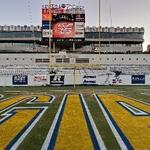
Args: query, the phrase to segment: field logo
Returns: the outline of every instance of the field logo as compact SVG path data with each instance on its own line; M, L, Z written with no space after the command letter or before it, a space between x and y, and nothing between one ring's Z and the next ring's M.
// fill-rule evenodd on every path
M20 74L18 75L13 75L12 78L13 85L27 85L28 83L28 77L29 76Z
M50 84L55 85L63 85L64 83L64 75L52 75L54 76L50 76Z

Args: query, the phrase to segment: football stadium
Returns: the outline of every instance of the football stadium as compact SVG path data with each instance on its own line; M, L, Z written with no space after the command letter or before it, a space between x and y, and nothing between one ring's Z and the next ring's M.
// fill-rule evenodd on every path
M144 27L117 27L85 26L85 17L86 15L84 6L67 4L50 4L41 6L41 25L36 26L20 25L1 25L0 28L0 150L75 150L150 150L150 53L143 52L144 32Z

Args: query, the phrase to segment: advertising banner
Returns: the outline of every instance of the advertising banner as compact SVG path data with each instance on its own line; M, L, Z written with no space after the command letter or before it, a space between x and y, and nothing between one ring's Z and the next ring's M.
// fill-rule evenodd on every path
M85 23L83 22L75 22L75 37L73 38L84 38L85 35L84 34L85 30L84 32Z
M45 75L35 75L33 80L37 82L46 82L47 80L47 76Z
M145 84L145 75L132 75L131 78L131 83L134 84Z
M67 21L74 22L75 20L74 15L72 14L53 14L52 17L52 21L54 22L63 21Z
M21 75L13 75L12 78L13 85L27 85L28 83L28 76L27 75L23 75L19 74Z
M63 85L64 83L64 75L51 75L50 78L50 84L53 85Z
M42 29L49 29L49 21L42 21Z
M75 34L75 27L73 22L56 22L58 23L54 23L53 26L53 36L51 37L56 38L73 38Z
M51 21L52 19L52 15L51 12L49 16L49 9L47 8L43 8L42 11L42 20L45 21Z
M52 13L56 13L61 14L61 13L68 14L78 14L76 13L81 14L85 14L85 10L84 6L77 5L79 6L68 4L60 4L62 5L58 4L59 5L55 4L52 4L51 7L51 11Z
M83 77L83 84L88 84L86 85L92 84L90 85L95 84L96 84L96 76L87 76L89 75Z
M42 37L45 38L49 38L50 37L50 33L48 29L43 29L42 32ZM51 31L51 38L52 36L52 29Z
M85 14L75 14L74 17L75 22L85 22Z

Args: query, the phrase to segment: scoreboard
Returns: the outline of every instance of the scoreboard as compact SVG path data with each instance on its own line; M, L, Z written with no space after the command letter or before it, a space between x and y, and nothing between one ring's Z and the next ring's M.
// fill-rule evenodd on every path
M42 33L43 39L47 39L50 37L50 33L49 33L51 30L51 36L52 40L57 40L62 39L66 40L66 39L70 40L71 39L84 39L85 33L85 12L84 7L80 6L71 5L67 4L57 5L52 4L49 10L49 6L46 6L48 5L42 7ZM51 23L51 25L48 24ZM51 27L51 29L48 28Z

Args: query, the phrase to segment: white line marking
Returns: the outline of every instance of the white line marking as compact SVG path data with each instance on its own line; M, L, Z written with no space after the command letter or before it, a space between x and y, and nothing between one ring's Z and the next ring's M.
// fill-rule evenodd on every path
M13 107L22 102L27 100L29 98L25 97L27 98L24 98L20 101L17 102L10 106L9 106L6 108L0 111L0 113L1 113ZM3 101L8 100L9 100L9 98L8 98Z
M4 95L2 94L0 94L0 99L4 97Z
M29 101L26 104L50 104L53 103L55 99L56 99L54 95L48 95L51 98L49 99L50 101L49 102L39 102L35 100L38 98L38 96L36 97L35 96ZM52 98L52 99L51 99Z
M150 106L150 103L147 103L137 99L127 96L126 96L122 94L117 94L117 95L127 98L131 100L135 100L134 101L142 103Z
M64 103L66 98L67 94L65 94L62 101L56 114L52 124L50 128L46 138L42 146L41 150L47 150L49 146L51 139L52 141L52 136L56 125L59 117Z
M121 138L115 127L109 117L107 113L102 105L99 101L99 100L96 95L95 93L94 96L97 102L105 117L113 133L116 138L117 141L119 145L122 150L128 150L128 149L124 142Z
M105 150L107 149L104 143L104 141L103 141L101 136L95 124L90 112L88 107L82 94L80 94L82 102L83 102L84 106L86 111L91 124L95 135L99 145L100 149Z

